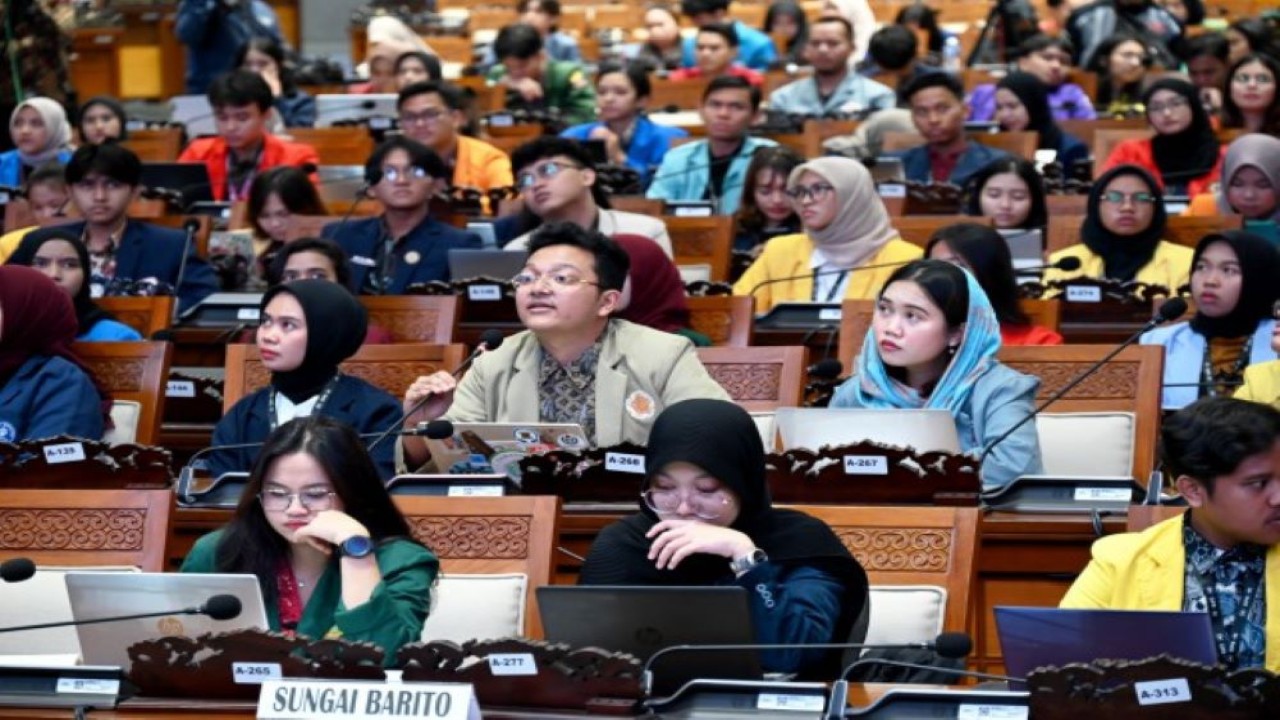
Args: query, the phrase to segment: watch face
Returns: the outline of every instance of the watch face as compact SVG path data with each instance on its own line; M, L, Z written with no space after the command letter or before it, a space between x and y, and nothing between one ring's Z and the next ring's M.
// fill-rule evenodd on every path
M370 537L357 535L349 538L342 543L340 547L342 555L349 557L358 558L366 557L372 553L374 548L374 544Z

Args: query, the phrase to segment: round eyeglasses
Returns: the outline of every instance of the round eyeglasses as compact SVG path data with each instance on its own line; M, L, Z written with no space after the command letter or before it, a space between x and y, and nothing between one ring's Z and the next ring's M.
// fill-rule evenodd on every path
M685 492L672 488L652 488L644 491L641 495L645 505L658 514L668 515L676 513L682 504L687 504L695 516L704 520L714 520L722 516L729 503L729 497L722 488L709 492L696 490Z

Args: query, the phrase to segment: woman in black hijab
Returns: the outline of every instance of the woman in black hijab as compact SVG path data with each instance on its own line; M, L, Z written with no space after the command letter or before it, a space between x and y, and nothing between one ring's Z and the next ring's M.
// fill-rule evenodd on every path
M590 585L737 585L747 589L756 638L759 643L844 643L869 599L865 572L827 525L801 512L773 509L766 484L763 445L754 422L747 412L727 400L695 399L673 404L658 417L650 434L641 511L605 528L595 541L583 567L580 582ZM840 671L840 652L783 650L761 653L762 666L769 672L797 672L806 677L831 679Z
M1204 396L1231 395L1242 381L1244 369L1249 365L1278 359L1270 343L1275 322L1272 318L1273 305L1280 294L1280 255L1266 238L1244 231L1228 231L1204 236L1195 248L1191 269L1191 287L1196 313L1190 321L1159 328L1143 335L1141 343L1164 345L1165 351L1163 404L1165 410L1176 410Z
M1053 118L1049 102L1048 89L1040 79L1028 73L1013 71L998 82L995 98L996 106L995 118L1003 131L1033 131L1038 133L1038 149L1057 152L1056 161L1066 170L1089 159L1090 150L1081 140L1064 132Z
M300 280L271 287L263 296L256 342L264 367L271 372L270 385L240 399L215 427L212 446L261 442L277 427L294 418L321 414L346 423L362 434L380 433L400 419L400 403L388 393L360 379L340 373L337 365L357 352L367 332L367 312L345 287L325 280ZM209 465L215 476L230 471L249 471L258 452L254 449L211 452ZM393 442L383 442L372 454L384 481L393 476Z

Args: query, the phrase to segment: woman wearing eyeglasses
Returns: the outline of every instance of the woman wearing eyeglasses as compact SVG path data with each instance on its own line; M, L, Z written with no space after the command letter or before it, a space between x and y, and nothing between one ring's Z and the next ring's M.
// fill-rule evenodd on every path
M180 571L194 573L246 573L258 577L271 629L318 640L337 636L349 641L374 643L384 651L384 664L393 665L399 647L419 640L429 609L432 586L439 572L439 562L432 552L413 539L408 523L392 502L360 437L347 425L332 418L314 416L285 422L268 436L229 524L197 540Z
M897 266L922 256L922 249L901 239L875 189L870 173L862 164L849 158L826 157L808 161L791 171L786 188L805 232L770 239L757 259L734 285L734 295L754 295L757 312L766 312L779 302L838 303L845 299L870 299Z
M655 420L648 443L640 511L604 529L593 544L583 566L580 583L592 585L738 586L747 590L755 638L758 643L845 643L869 599L865 572L827 525L806 514L772 507L765 476L764 447L750 414L728 400L692 399L669 406ZM798 650L762 651L760 661L767 672L799 673L808 678L832 679L841 669L840 651Z
M1245 231L1228 231L1208 235L1201 239L1194 252L1191 276L1191 291L1196 311L1191 320L1154 329L1141 337L1142 344L1161 345L1165 347L1163 406L1165 410L1176 410L1206 396L1229 396L1240 386L1245 368L1255 364L1275 360L1277 356L1271 345L1275 324L1271 317L1275 302L1280 296L1280 256L1270 242L1259 236Z
M1080 258L1080 267L1075 271L1047 270L1042 278L1045 284L1084 277L1162 286L1169 294L1176 294L1189 282L1192 250L1163 240L1167 218L1160 189L1155 179L1143 168L1131 165L1121 165L1108 171L1095 180L1088 199L1085 220L1081 230L1081 242L1049 255L1051 265L1066 257Z
M1277 92L1276 82L1280 77L1280 61L1265 53L1251 53L1235 63L1229 72L1227 90L1222 109L1222 127L1227 128L1241 128L1251 133L1262 133L1274 136L1280 135L1280 96Z

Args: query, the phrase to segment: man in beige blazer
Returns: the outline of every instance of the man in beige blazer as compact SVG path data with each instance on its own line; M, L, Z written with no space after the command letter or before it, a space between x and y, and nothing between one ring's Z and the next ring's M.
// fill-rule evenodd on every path
M708 373L687 338L613 318L630 265L626 252L608 237L568 222L544 225L531 237L529 258L515 279L517 311L526 330L507 339L500 347L479 357L460 382L444 370L415 380L404 398L406 411L429 395L422 408L405 419L406 429L440 417L455 422L569 422L581 424L589 439L597 446L610 446L624 441L645 444L654 419L665 407L690 398L732 399ZM404 468L417 469L431 460L424 440L406 436L402 441Z

